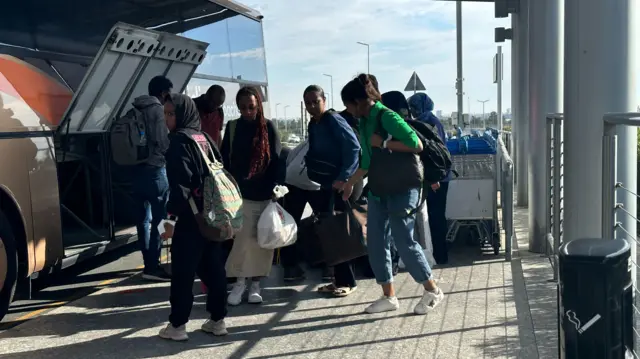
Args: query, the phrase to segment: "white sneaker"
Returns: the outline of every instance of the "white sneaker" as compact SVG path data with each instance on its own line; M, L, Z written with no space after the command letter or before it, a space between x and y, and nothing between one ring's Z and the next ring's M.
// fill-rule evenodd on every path
M260 283L261 282L253 281L249 289L248 302L252 304L257 304L262 303L263 299L260 293L261 292Z
M440 288L436 288L436 290L432 292L433 291L425 291L422 298L414 308L414 313L419 315L423 315L435 309L435 308L444 298L444 294Z
M397 297L390 297L384 296L373 303L365 309L365 312L372 314L385 312L390 311L396 311L399 307L399 302Z
M246 285L244 280L240 279L238 279L238 281L234 284L232 289L228 296L228 297L227 301L229 305L235 306L239 305L242 301L243 296L246 289Z
M228 334L224 318L218 321L214 321L210 319L209 319L202 325L201 330L207 333L213 334L215 336L224 336Z
M159 336L164 339L176 341L188 341L188 336L186 331L186 327L185 325L175 328L170 322L166 327L160 330Z

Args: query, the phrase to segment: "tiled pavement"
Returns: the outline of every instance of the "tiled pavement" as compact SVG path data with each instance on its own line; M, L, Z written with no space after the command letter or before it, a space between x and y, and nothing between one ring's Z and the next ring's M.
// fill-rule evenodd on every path
M363 314L363 309L380 295L379 287L371 280L359 280L359 290L347 298L337 299L319 296L315 291L320 282L317 274L299 285L286 286L278 279L280 274L276 269L264 289L265 302L258 306L245 304L231 309L228 320L230 335L223 338L214 338L197 330L206 317L203 295L197 296L191 320L188 325L190 340L185 343L166 342L157 337L157 332L166 322L168 314L168 284L143 284L137 276L123 281L0 334L0 357L15 359L54 358L75 359L113 358L122 359L155 358L397 358L555 358L555 285L546 281L552 277L547 259L521 251L526 240L524 211L520 210L515 213L521 253L510 263L478 248L458 244L453 250L451 266L435 269L435 275L446 294L446 299L436 311L426 316L414 316L411 310L423 292L407 273L401 273L395 280L402 308L394 313L374 315Z

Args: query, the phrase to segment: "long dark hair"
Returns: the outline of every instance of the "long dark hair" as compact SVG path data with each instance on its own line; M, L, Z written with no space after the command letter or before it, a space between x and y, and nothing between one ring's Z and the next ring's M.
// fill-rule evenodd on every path
M257 101L257 111L255 121L257 121L256 132L253 139L253 145L251 151L250 162L250 166L248 174L248 178L250 178L265 171L269 163L271 158L269 138L267 126L267 122L264 116L264 111L261 96L259 91L256 87L247 86L240 89L236 96L236 103L240 103L240 98L254 96Z

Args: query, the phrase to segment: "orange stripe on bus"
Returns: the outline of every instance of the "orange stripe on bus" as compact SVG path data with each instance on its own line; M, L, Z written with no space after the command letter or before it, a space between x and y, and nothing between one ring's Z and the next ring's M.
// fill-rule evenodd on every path
M6 55L0 55L0 90L8 94L21 99L32 109L39 114L51 125L58 125L60 122L74 94L67 88L56 80L32 65L14 57Z

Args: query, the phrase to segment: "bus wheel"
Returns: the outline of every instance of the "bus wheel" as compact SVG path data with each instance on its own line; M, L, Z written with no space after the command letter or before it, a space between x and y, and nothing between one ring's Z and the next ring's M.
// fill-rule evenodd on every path
M0 210L0 321L5 316L13 299L15 292L18 273L18 262L16 245L12 230L4 214Z

